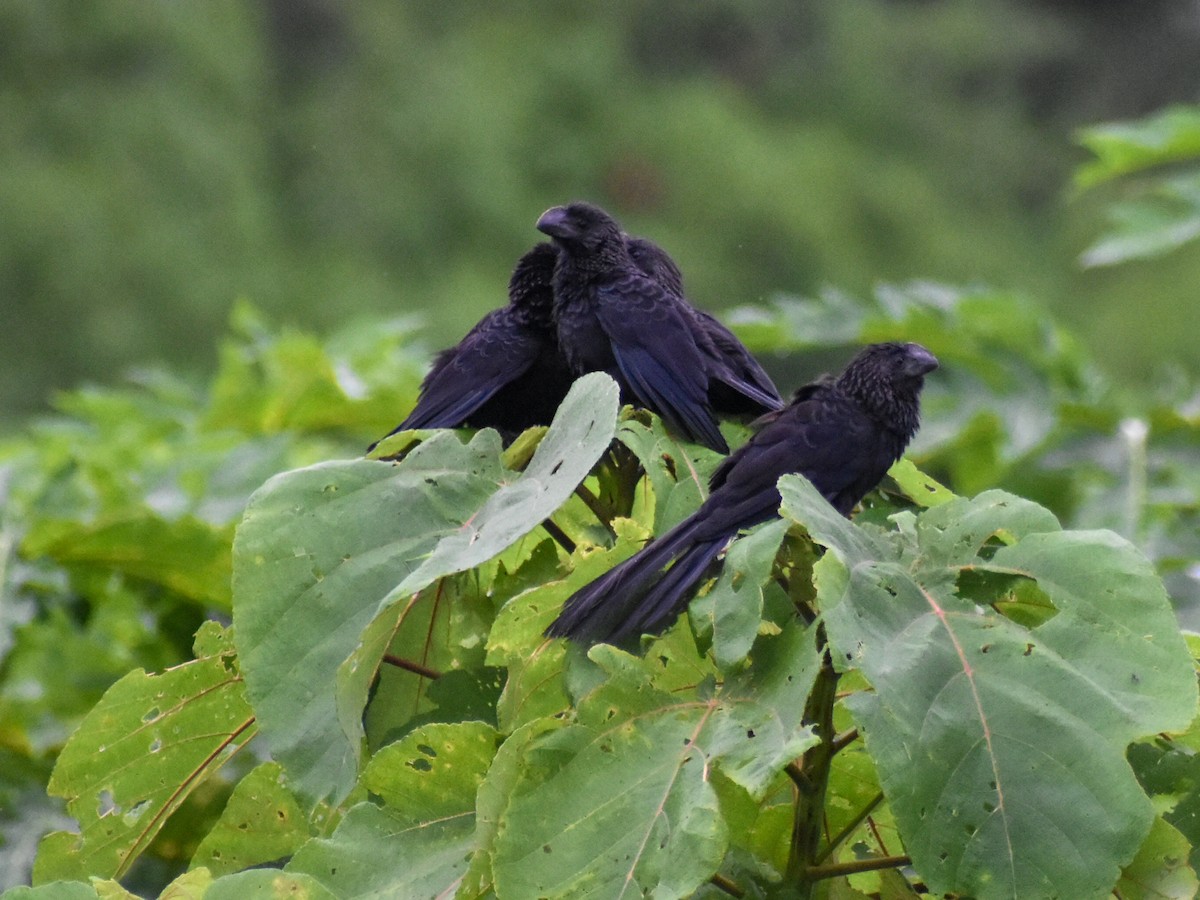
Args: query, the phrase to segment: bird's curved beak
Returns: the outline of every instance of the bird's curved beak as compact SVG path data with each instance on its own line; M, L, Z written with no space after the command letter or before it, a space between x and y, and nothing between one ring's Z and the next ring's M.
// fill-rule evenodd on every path
M939 363L936 357L927 349L917 343L908 343L906 347L906 359L903 366L904 374L909 377L922 376L938 368Z
M541 215L536 224L536 229L553 238L568 238L575 235L575 230L571 225L565 208L560 206L550 208Z

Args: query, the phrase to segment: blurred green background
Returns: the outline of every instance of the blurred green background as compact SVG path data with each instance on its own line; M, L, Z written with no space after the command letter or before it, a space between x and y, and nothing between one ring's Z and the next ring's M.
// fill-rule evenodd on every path
M1069 174L1087 155L1072 141L1075 128L1200 99L1200 13L1194 0L971 0L694 0L469 4L407 0L212 0L206 3L9 0L0 7L0 309L3 322L0 410L8 427L81 379L108 380L132 364L159 360L182 372L210 373L233 302L246 297L276 318L319 330L360 317L422 313L430 347L452 342L486 309L501 303L511 262L537 238L533 222L548 205L585 197L610 208L629 231L654 237L678 257L694 302L714 309L832 285L859 293L877 282L921 277L1015 289L1043 301L1080 330L1111 374L1148 381L1164 360L1200 368L1192 326L1200 255L1193 249L1150 264L1084 270L1078 256L1103 231L1114 188L1075 196Z

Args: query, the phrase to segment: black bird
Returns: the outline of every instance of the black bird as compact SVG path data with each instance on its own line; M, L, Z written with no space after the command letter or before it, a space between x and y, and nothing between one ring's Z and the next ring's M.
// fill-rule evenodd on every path
M760 404L730 386L741 381L757 387L763 394L776 399L776 410L784 405L777 388L758 362L734 334L713 315L686 303L685 307L701 336L698 342L709 357L717 371L722 371L723 375L710 384L710 401L717 412L734 415L743 414L757 414L763 411ZM632 259L641 270L680 297L685 297L682 272L668 253L652 241L642 238L627 238L626 243Z
M764 417L763 428L719 466L710 480L711 493L697 511L635 555L573 594L545 634L571 638L589 644L601 641L617 643L643 633L659 633L683 610L697 586L728 542L741 530L776 517L781 500L776 483L783 474L802 472L839 513L846 515L879 482L915 434L919 425L919 397L926 374L938 366L936 358L920 344L883 343L864 347L837 378L827 376L798 390L788 407Z
M439 353L421 386L417 406L388 436L404 430L420 428L494 427L509 441L531 425L548 425L575 379L560 351L553 316L553 275L558 253L552 244L543 242L530 249L516 264L509 283L509 304L486 314L457 345Z
M730 392L740 397L735 412L770 412L784 405L778 393L746 379L724 357L693 309L672 286L646 274L635 262L617 223L605 211L585 202L550 209L538 219L537 228L551 237L560 251L554 278L555 309L560 347L575 374L604 370L619 383L624 397L654 411L677 433L723 453L729 450L716 422L714 399L726 401Z

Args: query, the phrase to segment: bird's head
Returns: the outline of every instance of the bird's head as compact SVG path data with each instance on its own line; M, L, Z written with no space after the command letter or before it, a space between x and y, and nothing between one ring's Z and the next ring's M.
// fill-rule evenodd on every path
M881 420L890 423L910 436L916 432L919 395L924 385L924 376L938 367L938 360L929 350L917 343L888 342L868 345L854 357L837 380L839 385Z
M597 206L584 202L576 202L563 206L553 207L542 214L536 225L537 229L552 238L563 250L572 255L595 253L602 250L620 248L617 252L623 252L624 243L619 225L607 212Z

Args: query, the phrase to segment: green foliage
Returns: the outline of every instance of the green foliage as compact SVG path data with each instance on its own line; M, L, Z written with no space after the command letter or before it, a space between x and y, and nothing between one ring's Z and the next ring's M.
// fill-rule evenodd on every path
M1200 129L1200 109L1193 107L1175 107L1138 122L1096 126L1081 131L1079 140L1096 158L1078 169L1075 180L1078 188L1088 189L1117 180L1124 182L1125 194L1110 210L1113 228L1084 254L1082 261L1085 266L1106 266L1163 255L1200 238Z
M255 718L246 702L243 682L233 666L233 648L215 623L206 623L197 637L196 659L155 676L134 670L110 688L86 717L59 757L49 787L50 794L66 797L68 810L80 821L80 834L55 832L43 841L34 872L35 881L48 881L97 875L120 877L154 838L165 821L191 793L255 734Z
M597 375L578 380L525 472L519 476L502 467L497 433L486 430L465 446L449 432L434 436L394 466L368 461L323 463L278 476L251 498L235 542L234 590L261 600L235 609L236 640L248 691L275 757L287 767L295 787L308 799L342 801L353 786L359 758L360 717L370 679L398 628L420 640L394 650L442 671L479 664L490 615L485 605L462 598L444 599L437 590L415 609L419 592L441 578L485 563L535 528L567 498L607 447L615 428L617 386L607 376ZM366 642L349 667L343 668L365 633L382 638ZM339 701L351 704L350 710L338 710Z
M1125 327L1108 342L1137 374L1170 326L1127 314L1129 291L1121 282L1071 274L1076 234L1095 234L1103 211L1085 203L1061 209L1059 191L1073 164L1068 129L1155 102L1184 98L1197 72L1194 35L1168 14L1118 18L1095 4L864 0L691 2L630 0L609 4L531 0L476 9L378 0L270 4L217 0L207 15L185 4L114 1L81 11L73 0L10 0L0 7L0 161L0 305L7 328L0 410L41 410L50 391L153 357L207 372L211 347L236 297L251 296L274 314L313 328L396 309L427 314L433 343L446 342L498 302L511 263L534 239L536 214L554 203L585 196L614 207L630 230L654 235L679 257L697 300L714 307L765 296L782 285L808 291L828 282L864 291L872 282L926 276L1020 286L1076 310L1084 326L1116 314ZM1189 282L1158 271L1142 274L1142 290L1171 310L1190 300Z
M503 449L495 433L417 432L388 439L371 460L357 454L407 410L420 369L399 330L351 328L327 342L270 327L243 308L211 391L196 394L165 378L65 398L66 412L6 446L4 661L0 721L6 765L0 788L27 817L46 779L80 826L74 835L58 820L39 848L31 887L10 896L456 896L719 896L722 892L911 896L916 879L933 891L983 897L1188 895L1197 881L1196 660L1172 613L1193 614L1199 448L1188 386L1141 403L1106 382L1074 340L1033 305L1008 294L924 284L881 288L868 300L837 294L738 311L744 336L759 349L804 349L802 378L846 357L844 345L892 337L923 341L941 357L914 452L851 521L836 514L799 475L783 479L783 516L738 538L686 617L633 652L601 645L587 650L541 636L567 596L696 508L719 456L676 441L653 415L618 409L614 384L602 374L579 380L553 423ZM213 589L216 555L232 575L232 598ZM11 818L0 853L20 865ZM202 621L232 609L232 629Z
M886 537L829 517L819 496L806 482L790 477L783 482L784 508L830 551L818 566L818 598L836 664L861 670L875 690L857 693L844 701L861 727L915 867L932 890L986 896L1100 896L1111 886L1150 828L1154 810L1124 759L1125 747L1139 735L1187 729L1197 703L1194 669L1160 583L1149 564L1132 546L1109 532L1065 532L1043 508L998 491L946 503L907 523L907 546L887 546ZM1052 618L1028 626L1003 607L1026 578L1052 605ZM989 582L981 592L973 582L977 577Z

